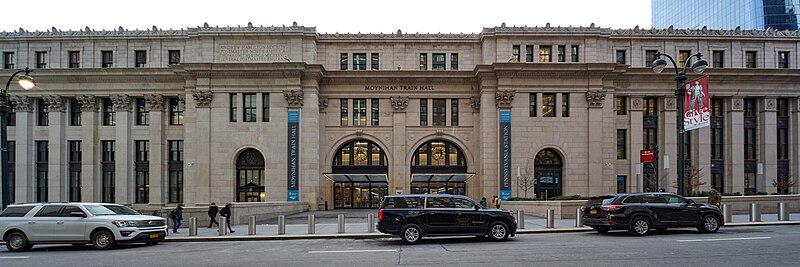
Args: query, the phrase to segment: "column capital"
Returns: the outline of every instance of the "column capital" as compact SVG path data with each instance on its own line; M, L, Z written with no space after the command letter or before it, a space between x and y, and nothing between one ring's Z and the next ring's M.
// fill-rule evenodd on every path
M664 105L664 110L669 111L673 111L677 110L677 97L669 96L665 97L663 97Z
M776 98L764 98L763 111L770 112L775 112L777 111L777 107Z
M301 90L284 90L283 92L285 99L287 102L289 108L302 108L303 102L303 94Z
M406 109L408 104L408 100L409 100L408 96L392 96L391 98L390 96L390 101L393 108L394 112L405 112Z
M34 111L33 101L28 96L12 95L8 99L14 104L16 112L30 112Z
M81 95L76 97L81 107L81 111L84 112L96 112L98 108L98 100L96 96L92 95Z
M321 96L318 98L319 112L326 112L326 109L328 105L329 100L328 97L325 97Z
M53 112L65 112L66 110L65 100L62 96L56 95L47 95L42 98L48 107L48 111Z
M743 98L731 98L730 102L731 104L731 111L743 111L744 107L743 100Z
M497 108L510 108L512 107L512 103L515 95L515 91L513 90L498 90L495 94L495 103Z
M470 104L473 109L474 112L479 112L480 110L481 100L479 96L471 96L470 99Z
M149 110L152 111L159 111L163 112L165 107L165 101L163 95L157 94L148 94L150 95L145 95L145 100Z
M207 90L197 90L199 91L194 91L192 94L194 100L197 108L210 108L210 103L212 102L213 98L213 94L211 91Z
M602 108L604 100L605 100L606 92L605 90L595 90L593 91L587 91L586 94L586 99L588 103L589 108Z
M110 97L116 111L125 112L130 111L130 105L131 99L128 95L122 94L118 94L120 95L111 95Z

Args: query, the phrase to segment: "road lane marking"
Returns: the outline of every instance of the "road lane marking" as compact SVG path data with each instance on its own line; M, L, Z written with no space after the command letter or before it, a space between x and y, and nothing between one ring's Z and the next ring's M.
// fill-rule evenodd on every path
M398 250L394 249L396 250L352 250L332 251L310 251L307 253L311 254L328 253L356 253L375 252L398 252Z
M0 256L0 259L25 259L30 258L30 256Z
M728 241L749 240L756 240L769 239L772 237L745 237L741 238L731 238L711 239L703 239L683 240L675 240L678 242L700 242L721 241Z

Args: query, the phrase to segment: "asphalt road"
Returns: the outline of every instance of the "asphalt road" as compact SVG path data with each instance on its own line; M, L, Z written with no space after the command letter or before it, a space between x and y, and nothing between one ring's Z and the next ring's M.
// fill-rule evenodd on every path
M475 238L445 238L425 239L422 244L410 246L402 244L397 238L367 239L286 240L280 241L164 243L153 246L139 245L127 245L112 251L97 251L91 248L74 248L70 246L37 246L30 252L12 253L0 248L0 266L251 266L431 266L675 266L797 266L800 261L800 225L723 228L717 234L701 234L693 229L677 229L661 233L657 232L645 237L633 237L624 232L610 232L602 235L592 232L518 235L506 242L491 242Z

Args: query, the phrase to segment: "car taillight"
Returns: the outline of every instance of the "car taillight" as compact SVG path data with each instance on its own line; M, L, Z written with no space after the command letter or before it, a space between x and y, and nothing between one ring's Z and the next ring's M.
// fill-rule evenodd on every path
M618 210L624 207L623 205L605 205L600 207L605 211L611 211Z
M582 211L585 211L587 209L585 208L587 207L584 206L580 207L581 212Z
M379 220L382 220L383 216L383 211L381 208L378 213Z

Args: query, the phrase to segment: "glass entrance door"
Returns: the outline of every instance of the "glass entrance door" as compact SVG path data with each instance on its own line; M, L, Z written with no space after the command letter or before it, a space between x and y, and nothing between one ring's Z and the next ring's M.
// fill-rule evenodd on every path
M388 194L388 183L384 182L355 183L353 182L336 182L334 185L334 208L378 208L384 196Z

